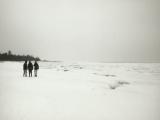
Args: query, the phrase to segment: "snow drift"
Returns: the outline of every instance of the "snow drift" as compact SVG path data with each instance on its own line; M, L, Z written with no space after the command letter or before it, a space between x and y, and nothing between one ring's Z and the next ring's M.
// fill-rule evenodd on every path
M40 69L38 72L38 77L23 77L22 62L0 62L0 119L3 120L160 120L160 113L159 115L160 108L160 64L156 63L149 64L147 63L76 63L54 62L43 62L39 63Z

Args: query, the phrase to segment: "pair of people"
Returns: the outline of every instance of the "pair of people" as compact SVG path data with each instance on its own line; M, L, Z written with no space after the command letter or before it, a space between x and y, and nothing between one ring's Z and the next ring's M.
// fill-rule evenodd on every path
M34 65L33 65L31 61L30 60L27 66L27 61L25 61L25 63L23 65L23 69L24 71L23 76L26 77L27 77L27 69L29 72L29 77L32 77L32 73L33 67L34 66L34 73L35 77L37 77L37 72L39 68L39 66L36 60L34 64Z

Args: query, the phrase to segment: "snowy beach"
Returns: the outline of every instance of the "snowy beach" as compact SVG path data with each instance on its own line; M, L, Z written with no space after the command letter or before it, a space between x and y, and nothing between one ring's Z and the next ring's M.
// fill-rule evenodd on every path
M159 120L160 118L160 63L85 63L75 62L71 63L67 62L39 62L40 68L38 72L38 77L23 77L23 62L0 62L0 116L1 120Z

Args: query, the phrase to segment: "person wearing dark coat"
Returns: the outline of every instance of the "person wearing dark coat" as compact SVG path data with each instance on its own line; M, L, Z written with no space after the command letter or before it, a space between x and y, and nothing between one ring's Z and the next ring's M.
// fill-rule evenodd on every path
M38 61L35 61L34 66L34 74L36 78L37 76L37 72L39 68L39 66L37 62Z
M25 61L25 63L23 65L23 77L27 77L27 61Z
M32 65L31 61L29 61L28 66L29 73L29 77L33 77L32 76L33 64Z

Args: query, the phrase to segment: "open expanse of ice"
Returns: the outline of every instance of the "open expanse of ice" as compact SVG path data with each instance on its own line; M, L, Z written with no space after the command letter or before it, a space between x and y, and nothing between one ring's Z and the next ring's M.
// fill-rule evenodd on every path
M22 69L23 63L21 62L0 62L0 120L160 120L160 63L82 63L52 62L39 62L40 68L38 72L38 77L33 77L31 78L27 77L23 77L23 73Z

